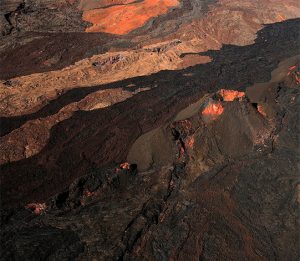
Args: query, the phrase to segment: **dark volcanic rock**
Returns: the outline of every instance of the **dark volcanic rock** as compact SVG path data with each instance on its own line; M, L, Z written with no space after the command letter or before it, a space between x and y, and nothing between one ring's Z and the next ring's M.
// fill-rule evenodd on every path
M52 99L39 96L42 101L38 109L33 108L26 114L13 114L1 118L1 141L14 157L8 158L1 167L1 260L283 260L299 261L300 253L299 246L300 188L299 179L300 103L299 18L268 25L258 32L255 42L249 45L223 45L221 49L191 54L209 56L211 61L179 70L165 71L106 84L55 90L59 94ZM167 36L180 25L202 16L210 1L183 1L181 7L150 21L143 27L124 37L96 33L90 34L81 32L86 25L78 17L82 14L75 7L76 1L17 1L7 0L0 13L3 37L0 41L4 53L0 57L0 78L4 80L3 101L14 99L19 90L13 77L39 72L47 72L64 68L84 58L115 48L137 47L129 58L126 53L109 55L98 60L87 59L92 71L77 71L78 79L89 73L96 78L103 67L116 66L130 58L132 66L136 61L156 55L161 63L170 58L165 52L184 43L180 40L166 42L139 50L139 43L153 36ZM79 103L85 99L86 104L96 100L90 107L80 107ZM240 7L233 6L230 12L238 17ZM163 21L171 25L162 33ZM18 144L14 142L20 132L23 137ZM229 99L224 98L226 91L233 96ZM182 53L182 59L192 53Z
M1 260L74 260L84 250L84 245L75 233L71 231L59 229L47 226L32 226L13 231L13 228L5 234L1 236Z
M133 83L138 88L145 86L150 86L151 90L140 93L127 101L100 110L86 111L78 111L70 118L58 124L52 128L48 144L39 154L27 159L2 165L2 186L3 204L10 204L26 200L43 200L52 195L61 191L77 177L87 173L94 165L101 166L115 162L124 162L130 147L140 135L157 127L164 123L182 109L198 99L207 92L216 91L226 85L233 89L242 90L257 81L268 81L271 73L276 67L279 61L287 57L297 55L299 47L298 34L299 20L292 20L286 22L268 26L259 33L259 37L253 45L240 47L232 46L225 46L219 51L209 53L215 60L210 63L196 66L180 71L173 71L162 72L146 77L140 77L106 85L72 90L64 94L60 98L32 115L1 119L4 126L3 132L11 131L28 120L47 116L55 113L66 103L78 100L95 91L126 86ZM240 68L240 60L245 61L245 67ZM256 55L262 57L262 61L257 63ZM182 76L191 72L192 76ZM23 192L16 193L16 189ZM271 40L265 42L266 38Z
M260 114L247 97L230 102L221 101L224 110L216 119L207 121L201 113L207 104L206 99L219 99L213 94L204 99L200 107L186 118L170 123L168 136L173 137L174 147L173 164L157 169L136 173L135 166L131 168L126 165L95 168L91 173L77 180L66 190L46 202L47 207L44 213L36 216L27 210L7 210L3 218L3 233L5 258L22 255L32 260L40 258L45 260L50 250L50 258L77 257L81 260L102 259L135 260L191 260L195 259L204 260L296 260L299 256L297 222L299 215L298 180L299 146L299 132L298 115L300 102L298 86L280 83L280 88L276 85L270 88L264 99L275 113L266 117ZM33 244L39 246L37 253L28 247ZM266 97L276 97L276 103ZM190 137L194 137L194 143L189 143Z

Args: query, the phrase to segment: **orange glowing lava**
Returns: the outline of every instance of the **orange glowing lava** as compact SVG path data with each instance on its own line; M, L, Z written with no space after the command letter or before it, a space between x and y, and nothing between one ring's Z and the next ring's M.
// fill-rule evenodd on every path
M129 170L130 168L130 164L127 162L120 164L120 168L122 169L126 169Z
M191 136L187 138L186 142L186 146L192 149L193 149L195 140L193 136Z
M221 95L224 101L234 101L235 99L239 99L245 96L245 92L241 92L233 90L222 89L219 91L219 95Z
M30 210L34 212L37 215L43 214L41 213L44 212L46 208L46 204L44 203L30 203L26 205L25 208Z
M83 14L83 20L84 20L93 24L92 26L86 29L86 32L104 32L113 34L117 34L121 35L126 34L135 29L142 26L149 20L153 17L168 13L169 8L179 5L179 0L146 0L141 2L125 5L118 6L114 6L102 9L97 9L85 11Z
M258 105L257 108L258 112L265 117L267 116L266 112L264 110L262 105Z
M208 117L213 120L217 119L217 117L223 113L224 109L221 103L219 102L213 102L215 103L211 103L202 111L202 115Z

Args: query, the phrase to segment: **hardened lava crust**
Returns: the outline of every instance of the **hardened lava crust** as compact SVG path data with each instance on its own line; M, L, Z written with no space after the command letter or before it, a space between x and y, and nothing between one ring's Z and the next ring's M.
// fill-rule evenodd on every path
M300 7L298 1L259 0L162 0L59 0L5 0L0 3L0 103L1 252L0 260L287 260L300 260L299 244L300 186L299 180L300 130L299 118L300 98Z

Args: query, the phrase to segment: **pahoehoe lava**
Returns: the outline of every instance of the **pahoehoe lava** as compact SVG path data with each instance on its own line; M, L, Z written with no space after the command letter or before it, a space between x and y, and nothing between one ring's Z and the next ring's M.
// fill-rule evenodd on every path
M0 60L1 98L1 135L0 139L1 185L1 260L298 260L300 256L299 244L300 188L299 172L300 138L299 110L300 64L299 13L291 8L293 0L283 13L277 13L286 6L278 0L268 3L277 20L257 28L256 15L243 13L247 5L259 7L260 3L255 1L235 6L236 0L209 1L183 0L178 5L160 12L148 13L144 23L131 24L133 29L121 28L124 35L106 34L98 23L96 33L84 32L93 25L84 21L85 12L108 13L115 8L140 12L144 1L86 1L68 0L38 2L8 0L0 11L1 19ZM224 18L242 16L248 24L237 29L247 40L228 39L223 35L234 33L231 29L220 28L214 11ZM40 96L43 80L53 83L44 97ZM203 30L195 24L209 21L210 28ZM129 71L136 63L137 70ZM207 35L208 30L218 31ZM176 60L176 67L169 66ZM285 18L288 11L291 19Z

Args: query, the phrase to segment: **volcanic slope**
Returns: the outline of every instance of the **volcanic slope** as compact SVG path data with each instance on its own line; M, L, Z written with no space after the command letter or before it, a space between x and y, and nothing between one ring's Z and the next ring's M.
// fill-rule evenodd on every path
M295 260L299 257L297 223L299 216L299 185L297 185L299 156L299 107L300 103L298 75L300 66L299 57L294 57L280 64L274 76L259 95L251 96L257 85L250 86L245 93L225 90L203 96L200 100L184 109L174 118L160 126L161 134L141 135L142 143L137 140L131 149L136 150L136 144L148 143L152 150L147 150L142 153L154 152L152 164L144 170L140 170L139 162L145 155L137 155L133 162L99 168L95 167L86 175L76 180L64 191L42 203L31 203L23 207L4 211L2 216L4 224L1 239L4 250L1 257L4 260L23 258L34 260L46 259L50 253L50 258L59 259L71 256L79 260L96 259L151 260L174 259L178 260L211 259L258 260ZM164 155L159 153L159 144L164 145L167 139L171 159L164 159ZM286 74L295 62L298 69ZM32 251L31 244L38 246L39 251ZM163 141L156 144L157 139ZM207 108L212 108L209 114ZM264 109L258 110L259 105Z

